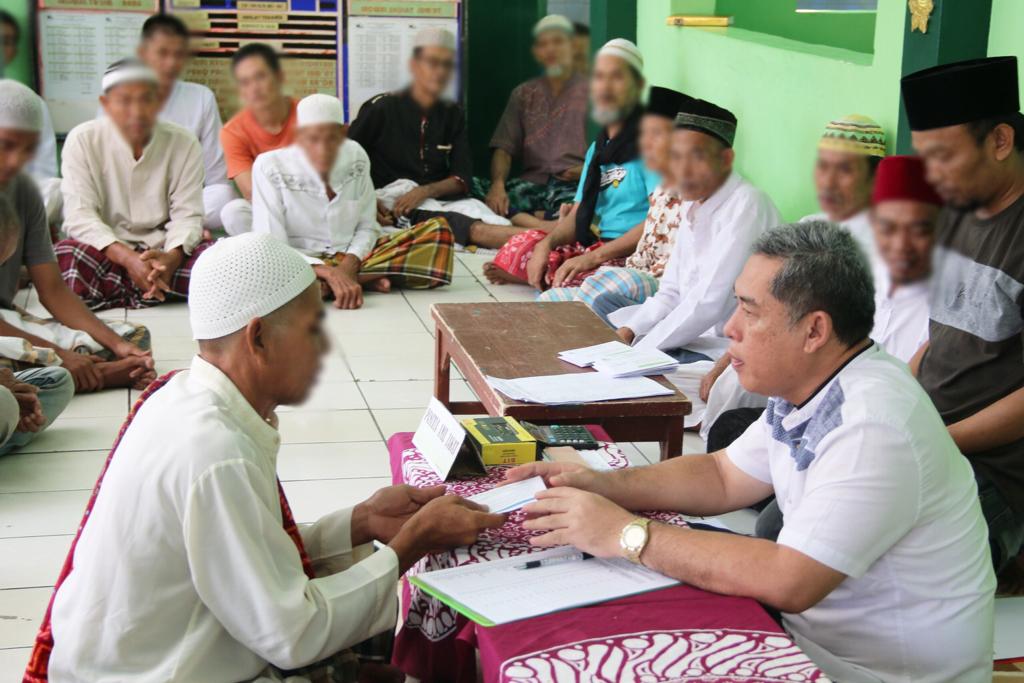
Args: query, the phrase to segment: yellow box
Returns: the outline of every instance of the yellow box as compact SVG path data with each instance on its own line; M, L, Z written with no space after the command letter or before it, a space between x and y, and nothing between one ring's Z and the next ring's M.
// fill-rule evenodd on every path
M533 462L537 459L539 443L513 418L509 417L466 418L461 422L467 433L467 441L474 451L478 453L485 465L515 465Z

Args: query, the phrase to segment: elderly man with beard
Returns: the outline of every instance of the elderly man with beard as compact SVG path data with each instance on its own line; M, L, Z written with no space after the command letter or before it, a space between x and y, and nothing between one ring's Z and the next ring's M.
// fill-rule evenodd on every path
M533 56L543 70L543 75L521 84L512 91L504 112L491 139L492 157L489 182L477 180L475 190L496 214L515 218L517 213L556 215L560 204L572 202L581 172L586 148L587 82L585 75L574 73L572 49L573 23L565 16L553 14L540 19L533 29ZM514 159L520 160L521 170L519 177L508 177Z
M527 283L542 291L553 284L555 274L562 263L624 235L644 222L650 205L649 198L660 182L659 176L645 167L638 148L639 125L643 110L639 100L644 87L643 57L636 45L625 39L617 38L608 42L598 51L590 81L590 96L593 107L592 118L603 127L597 139L587 151L582 175L572 204L562 204L557 221L543 229L534 229L513 237L484 268L484 275L493 283ZM591 271L581 273L572 281L558 283L562 286L577 286Z

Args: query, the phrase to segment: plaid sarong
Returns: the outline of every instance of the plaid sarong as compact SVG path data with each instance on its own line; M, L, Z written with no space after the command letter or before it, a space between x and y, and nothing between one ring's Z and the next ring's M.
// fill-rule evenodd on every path
M626 297L639 304L655 294L658 290L659 280L647 272L625 267L602 267L576 287L563 287L550 289L537 295L537 300L547 302L561 302L582 301L592 308L598 297L609 294L618 294Z
M527 266L536 245L548 235L544 231L528 230L512 237L498 252L493 262L497 267L523 280L527 280ZM548 268L544 281L549 287L557 270L566 260L598 248L604 243L600 240L589 246L585 246L578 242L557 247L549 253ZM563 283L562 287L576 287L597 270L582 272ZM615 259L606 263L607 266L621 266L625 259Z
M577 187L577 183L569 181L562 181L552 177L547 183L542 185L518 178L507 179L505 183L506 191L509 198L509 216L519 213L528 213L543 212L548 219L557 217L561 204L574 202ZM483 201L491 187L492 180L474 176L473 181L473 196Z
M396 279L394 284L412 289L428 289L451 283L454 264L454 236L445 218L436 217L420 222L407 229L386 234L378 240L373 250L362 263L360 273L385 276ZM321 258L327 266L335 266L339 261L336 255L325 256Z
M72 239L65 239L55 244L55 250L64 281L74 293L80 297L90 309L95 311L122 307L132 309L144 308L159 304L157 300L142 299L143 291L136 287L125 269L109 260L103 252L90 246ZM192 266L201 253L214 243L209 240L199 243L174 274L170 282L171 293L169 298L186 298Z
M23 683L48 683L48 666L54 643L51 625L51 616L54 597L63 583L73 570L73 564L75 549L97 499L102 483L122 439L145 401L174 377L179 371L175 370L164 375L150 384L135 403L121 427L99 475L57 580L38 633L23 679ZM336 661L329 665L319 664L294 672L281 672L285 675L301 675L316 683L330 683L353 680L359 663L347 651L336 656L342 660L340 667ZM277 481L283 528L297 547L304 573L311 579L316 578L312 562L305 549L301 534L295 521L283 489Z

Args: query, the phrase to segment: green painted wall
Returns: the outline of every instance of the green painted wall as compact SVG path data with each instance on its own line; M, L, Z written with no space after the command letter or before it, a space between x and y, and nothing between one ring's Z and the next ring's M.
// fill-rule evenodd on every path
M675 88L730 108L740 119L736 146L738 170L772 197L785 218L793 220L818 210L811 179L817 139L828 120L850 113L861 113L875 118L887 131L895 131L898 122L899 84L906 5L904 0L880 0L873 55L810 44L738 28L718 29L666 27L665 18L693 0L642 0L638 5L638 42L646 57L648 82Z
M34 52L32 45L33 38L31 27L28 20L28 10L29 4L23 0L0 0L0 7L12 14L20 24L21 30L20 42L17 56L13 63L4 67L4 77L18 80L29 85L34 85L34 70L31 59Z
M992 0L992 10L988 49L988 56L1016 55L1019 61L1021 96L1024 103L1024 0Z
M783 37L809 43L826 45L868 53L873 51L876 13L796 13L796 0L717 0L716 13L720 15L734 16L734 27Z

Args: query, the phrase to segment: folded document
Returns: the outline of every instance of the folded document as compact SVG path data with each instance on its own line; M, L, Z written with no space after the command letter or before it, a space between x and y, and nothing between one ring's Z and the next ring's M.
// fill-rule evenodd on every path
M581 367L592 367L599 372L614 377L632 377L665 374L675 369L679 364L675 358L657 349L642 349L630 346L618 341L614 341L596 345L559 352L559 359Z
M490 385L513 400L550 405L569 405L605 401L672 395L674 391L646 377L616 378L599 373L581 373L540 376L512 379L486 378Z
M492 513L501 514L517 510L534 501L536 493L547 488L541 476L536 476L531 478L496 488L472 496L467 499L484 506Z

